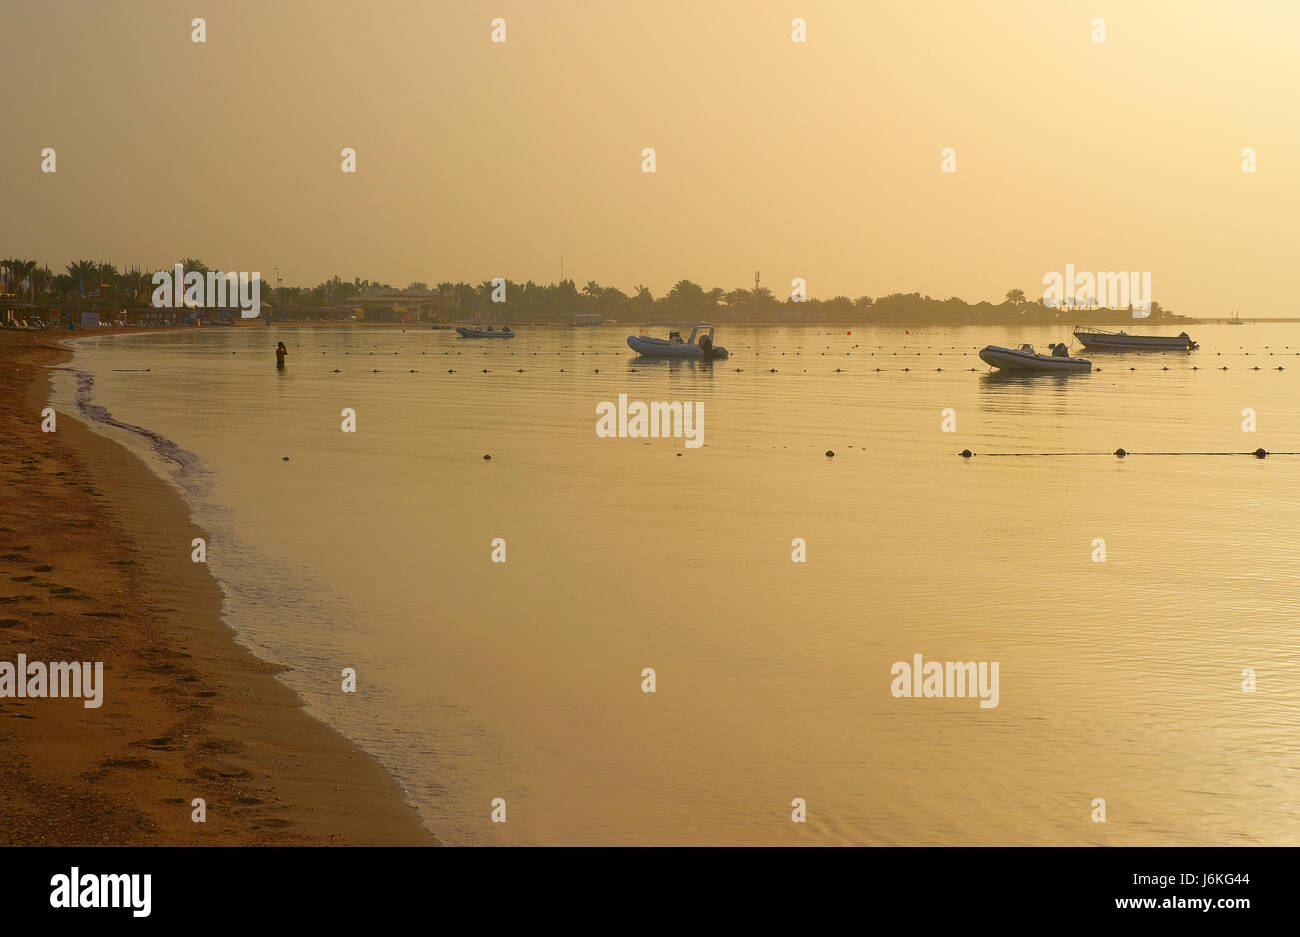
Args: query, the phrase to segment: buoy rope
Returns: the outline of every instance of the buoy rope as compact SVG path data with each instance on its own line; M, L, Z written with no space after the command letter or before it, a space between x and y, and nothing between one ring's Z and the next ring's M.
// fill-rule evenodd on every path
M1274 451L1254 450L1250 451L1192 452L1165 452L1153 451L1145 452L1124 450L1122 456L1117 452L1088 451L1076 452L1058 452L1054 453L1044 452L1016 453L970 453L987 457L1047 457L1070 456L1099 456L1124 457L1138 455L1163 456L1232 456L1243 455L1259 457L1261 451L1270 456L1277 455L1300 455L1300 451Z

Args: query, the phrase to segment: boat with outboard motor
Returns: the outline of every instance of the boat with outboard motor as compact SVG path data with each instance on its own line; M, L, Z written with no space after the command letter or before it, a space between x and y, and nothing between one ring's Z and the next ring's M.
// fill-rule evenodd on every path
M1031 344L1022 344L1016 349L993 345L987 346L979 352L979 357L993 367L1006 371L1021 371L1055 373L1087 372L1091 370L1091 362L1086 359L1057 355L1045 355L1037 353Z
M1075 326L1074 335L1086 349L1119 351L1126 350L1161 350L1188 351L1198 349L1199 345L1184 331L1178 336L1131 335L1124 331L1111 332L1100 329Z
M714 329L712 325L700 323L694 326L688 340L683 340L679 331L672 331L668 340L644 336L628 336L627 341L628 346L641 355L649 357L680 358L689 358L709 360L727 358L729 353L724 347L713 344Z
M456 331L461 337L468 338L513 338L516 334L505 325L501 330L496 330L494 327L490 326L485 329L474 328L470 327L456 327Z

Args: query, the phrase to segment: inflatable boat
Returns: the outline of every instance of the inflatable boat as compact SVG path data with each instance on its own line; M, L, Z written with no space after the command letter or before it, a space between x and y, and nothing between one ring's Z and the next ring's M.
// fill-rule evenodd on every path
M503 329L498 331L491 327L484 329L465 327L457 327L456 330L461 337L468 338L513 338L515 334L507 327L503 327Z
M668 358L721 359L729 356L725 348L713 344L714 327L706 324L699 324L694 327L688 340L683 340L679 332L672 331L668 340L643 336L629 336L627 340L628 346L642 356Z
M986 347L979 352L979 357L993 367L1007 371L1056 372L1068 373L1073 372L1085 372L1091 370L1091 361L1084 359L1040 354L1035 351L1032 345L1024 344L1015 349L992 345Z

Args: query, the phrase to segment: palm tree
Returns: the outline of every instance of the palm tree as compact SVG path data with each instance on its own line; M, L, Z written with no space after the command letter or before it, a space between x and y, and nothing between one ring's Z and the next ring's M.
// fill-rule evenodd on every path
M727 305L733 309L746 309L752 304L753 296L751 292L744 288L737 288L726 293L725 298Z
M684 279L677 282L670 291L669 296L677 298L686 302L697 303L701 300L704 294L703 288L689 279Z
M34 300L34 285L32 281L38 262L29 260L11 259L7 263L13 277L13 283L16 293L20 295L22 284L26 281L29 285L29 292Z
M98 274L98 264L90 260L78 260L66 265L67 274L77 283L80 295L84 296L86 281L89 280L93 283Z
M1011 289L1006 294L1005 300L1017 306L1024 303L1026 299L1024 291L1020 289Z
M53 271L46 265L36 267L31 271L32 296L34 302L36 294L44 294L49 284L53 277Z
M98 265L97 271L100 290L102 296L108 296L113 287L118 276L118 271L113 263L103 262Z
M8 275L5 277L6 285L11 286L17 286L11 282L14 278L13 270L13 266L17 261L7 258L0 261L0 270L7 271Z

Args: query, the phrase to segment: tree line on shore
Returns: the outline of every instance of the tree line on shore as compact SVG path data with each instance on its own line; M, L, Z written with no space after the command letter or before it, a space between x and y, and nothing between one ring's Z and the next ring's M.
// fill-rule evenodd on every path
M1027 298L1023 290L1011 289L1001 303L969 302L955 296L940 300L917 292L852 298L842 295L827 299L779 298L756 281L753 289L708 288L684 278L658 298L643 284L628 291L590 281L580 289L572 278L549 284L510 281L442 282L433 287L417 280L398 290L390 284L357 277L350 281L335 276L313 287L275 287L264 280L260 285L261 300L275 306L277 319L344 319L351 306L364 301L368 320L396 318L395 308L414 309L420 318L437 321L479 320L522 323L537 322L566 323L577 313L597 314L604 319L629 322L707 320L719 321L860 323L889 322L976 324L991 322L1053 323L1083 319L1098 323L1129 321L1133 311L1082 306L1064 310ZM121 270L112 264L82 259L70 262L60 274L31 260L0 259L0 283L7 298L41 307L93 304L128 310L151 306L154 273L135 266ZM207 274L211 268L194 257L178 261L184 272ZM1178 318L1153 301L1149 318L1153 320Z

